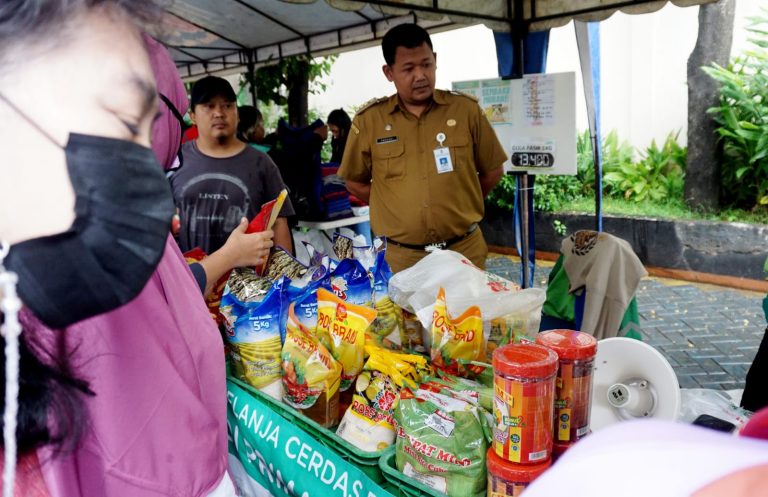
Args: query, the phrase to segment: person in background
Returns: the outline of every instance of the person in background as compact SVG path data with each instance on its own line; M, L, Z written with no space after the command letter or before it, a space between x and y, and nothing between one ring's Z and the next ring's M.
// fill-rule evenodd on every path
M238 116L239 120L238 127L237 138L241 141L267 154L271 147L265 144L265 132L263 116L259 110L253 106L246 105L238 107Z
M189 106L186 90L175 66L166 49L158 42L145 34L144 39L157 84L157 88L160 99L158 116L153 124L152 135L152 146L163 168L167 171L181 166L183 159L180 149L184 127L179 117ZM268 256L273 243L273 230L256 233L246 233L248 222L245 217L231 233L222 247L210 254L203 260L190 264L190 268L204 296L209 296L218 281L233 268L247 266L255 266L263 262ZM178 224L178 215L175 216Z
M269 156L247 145L236 137L238 122L235 92L226 80L210 75L197 81L192 88L190 116L200 132L198 139L181 146L185 165L170 177L175 202L180 212L181 224L178 241L183 253L199 246L205 253L210 254L220 249L234 230L239 227L244 230L249 220L256 216L263 204L276 198L285 187L279 171ZM286 216L295 214L290 201L286 200L274 226L274 243L292 252L292 240Z
M161 9L148 0L5 0L0 7L0 239L11 247L1 265L18 275L17 291L21 300L19 423L16 440L22 460L17 495L147 497L178 495L194 497L234 497L235 491L227 470L226 393L223 343L190 272L169 231L174 205L160 160L174 157L179 145L174 137L158 138L153 154L150 135L159 105L148 49L173 67L169 55L156 52L157 45L142 36L136 22L145 25L161 17ZM33 467L38 467L46 492L35 483Z
M484 268L488 249L478 225L484 214L484 198L503 176L502 166L506 156L487 118L474 98L458 93L435 89L436 59L428 33L416 24L401 24L390 29L383 38L384 74L397 90L395 95L375 100L361 108L354 118L339 171L351 193L370 205L371 225L374 233L387 239L387 259L393 271L397 272L412 266L435 248L454 250L461 253L479 267Z
M341 163L349 132L351 125L351 119L343 109L339 108L334 110L328 115L327 124L328 128L332 135L331 149L332 151L330 162Z

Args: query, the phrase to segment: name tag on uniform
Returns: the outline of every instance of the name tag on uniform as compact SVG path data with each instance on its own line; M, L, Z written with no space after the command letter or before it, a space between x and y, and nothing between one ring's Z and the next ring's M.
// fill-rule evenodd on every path
M453 166L450 154L450 149L447 147L440 147L435 149L434 150L434 155L437 172L439 174L445 173L453 171Z

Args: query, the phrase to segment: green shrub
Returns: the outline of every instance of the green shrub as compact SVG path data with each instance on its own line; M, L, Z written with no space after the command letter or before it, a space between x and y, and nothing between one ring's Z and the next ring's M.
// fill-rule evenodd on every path
M606 174L620 170L624 167L631 166L634 158L634 150L627 140L620 140L615 130L612 130L602 138L602 161L603 183L603 191L605 195L612 196L620 195L624 192L617 191L615 185L605 179ZM590 156L589 167L590 165L589 188L590 195L594 195L594 172L593 160L591 156L591 144L588 150Z
M661 149L654 143L646 150L639 163L633 163L634 150L628 142L620 140L614 129L603 137L602 146L603 174L603 195L640 201L647 198L657 200L668 198L682 198L683 188L683 175L687 150L676 142L677 134L670 133ZM576 150L577 172L576 176L560 175L537 175L534 192L534 208L538 211L559 211L565 204L583 197L594 198L594 163L590 136L587 130L577 136ZM513 210L515 184L513 175L505 175L499 184L488 196L488 201L492 204L507 210Z
M624 163L612 168L604 174L604 181L613 193L620 193L626 199L641 202L647 199L660 201L671 198L680 198L683 193L685 163L688 150L677 143L677 134L670 133L667 137L663 146L659 149L654 140L637 163Z
M583 196L583 185L576 176L562 175L536 175L534 190L534 209L537 211L550 212L560 210L565 202L568 202Z
M709 109L718 125L717 132L723 147L723 159L721 165L721 186L725 205L747 208L768 205L768 49L768 32L764 27L768 22L767 17L753 17L747 30L754 35L749 40L753 47L734 59L726 69L715 64L702 69L721 84L719 106ZM768 10L763 9L764 13L768 14Z

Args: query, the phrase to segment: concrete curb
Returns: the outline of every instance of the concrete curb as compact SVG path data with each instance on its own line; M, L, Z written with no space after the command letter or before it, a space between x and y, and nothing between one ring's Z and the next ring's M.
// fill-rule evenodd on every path
M664 220L648 218L625 218L607 215L603 217L603 230L628 241L645 266L673 272L663 276L703 282L694 274L709 274L749 280L745 285L756 285L762 292L764 281L763 267L768 254L768 226L705 221L673 220ZM583 229L594 229L594 216L590 215L567 213L535 213L535 238L537 251L559 253L563 237L557 234L554 229L555 219L565 225L568 233ZM515 247L511 212L496 209L489 209L481 225L487 244L502 247Z

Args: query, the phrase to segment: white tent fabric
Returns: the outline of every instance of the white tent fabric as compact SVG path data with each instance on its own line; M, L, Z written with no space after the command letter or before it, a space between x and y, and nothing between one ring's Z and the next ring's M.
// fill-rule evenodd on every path
M162 33L157 33L170 49L183 78L194 79L208 73L239 72L250 63L256 67L276 61L283 57L301 54L322 55L346 51L376 44L390 27L402 22L418 22L431 32L452 29L467 24L482 23L497 31L508 31L516 17L512 7L516 0L374 0L364 1L342 0L176 0L168 9ZM523 20L531 31L543 30L563 25L572 19L593 21L605 19L617 11L634 14L656 11L668 2L680 6L708 3L716 0L532 0L522 0Z

